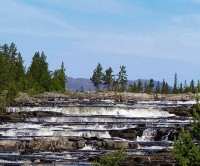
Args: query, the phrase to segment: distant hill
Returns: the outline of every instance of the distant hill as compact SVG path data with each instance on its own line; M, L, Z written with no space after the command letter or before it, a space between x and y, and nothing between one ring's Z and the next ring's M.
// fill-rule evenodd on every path
M78 90L81 91L79 90L88 91L90 90L93 91L95 90L95 86L94 88L93 84L90 79L81 78L77 78L67 77L67 83L66 85L67 89L76 91Z
M66 85L67 89L75 91L82 91L80 90L87 91L93 91L95 90L95 86L94 88L93 84L90 79L82 78L77 78L67 77L67 83ZM134 82L138 83L138 80L128 80L128 85L133 84L134 84ZM149 84L149 80L143 79L141 79L141 81L144 87L145 81L148 85ZM155 88L158 83L159 82L160 84L160 88L162 85L161 81L160 83L159 81L154 81L154 86ZM102 89L104 89L103 84L101 88ZM172 87L169 88L172 89Z

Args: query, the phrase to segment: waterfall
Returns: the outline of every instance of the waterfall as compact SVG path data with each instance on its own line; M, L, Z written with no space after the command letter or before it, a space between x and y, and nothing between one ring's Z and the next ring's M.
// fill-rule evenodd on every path
M144 130L143 133L141 137L137 136L137 140L136 138L137 141L145 142L150 141L154 141L154 137L156 133L156 130L151 128L148 128Z
M115 116L130 117L166 117L175 116L172 114L170 114L166 111L162 111L158 108L145 108L141 106L136 108L132 107L88 107L79 107L73 106L75 107L19 107L11 107L7 108L7 112L21 112L42 111L46 111L57 112L62 113L66 115L75 115L79 116L84 115L82 116L99 115Z

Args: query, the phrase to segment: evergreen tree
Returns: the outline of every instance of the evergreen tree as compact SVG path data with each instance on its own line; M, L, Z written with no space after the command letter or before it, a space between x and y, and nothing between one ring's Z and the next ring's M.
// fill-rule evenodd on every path
M51 76L50 72L48 68L48 63L46 61L46 57L44 53L45 52L42 52L40 58L40 64L39 62L40 70L39 85L46 91L50 91L50 87L51 81L50 83L51 77Z
M147 93L148 91L148 89L146 81L145 80L144 87L144 93Z
M185 79L184 86L184 93L188 93L189 91L186 80Z
M124 66L120 66L120 70L118 74L117 73L118 78L118 80L117 78L120 87L119 88L120 91L122 92L126 90L127 80L126 67Z
M148 93L152 93L153 91L154 84L154 80L152 79L150 79L148 87Z
M200 161L200 147L196 145L195 144L189 132L184 130L182 127L181 132L177 140L174 141L174 147L173 152L175 156L176 159L180 165L185 166L195 166L199 165Z
M59 70L55 70L53 74L53 80L52 87L51 89L55 91L60 91L65 92L66 81L67 83L65 72L66 70L64 66L64 64L62 61L61 68Z
M32 60L31 64L28 70L28 75L36 82L34 83L39 83L40 79L40 53L38 52L36 52L33 57Z
M137 91L138 93L142 92L143 88L142 87L142 83L140 79L139 78L137 85Z
M92 77L90 79L93 83L95 87L96 85L96 90L99 90L100 88L101 83L102 85L103 75L102 71L103 69L100 63L99 62L96 68L93 73Z
M200 81L198 79L197 88L197 92L200 92Z
M178 93L177 82L177 73L175 73L174 80L174 82L173 93L176 94Z
M183 93L183 87L182 83L180 83L179 90L180 93Z
M113 70L112 69L110 66L108 69L107 68L103 77L104 85L108 86L107 87L107 90L110 91L111 90L111 86L113 81L113 76L115 75L112 75Z
M194 80L191 80L190 85L190 87L189 88L191 93L196 93L196 90Z
M135 81L134 83L129 85L129 92L136 93L137 91L137 86Z
M40 54L39 52L36 52L32 59L32 62L28 70L28 78L32 81L31 85L36 91L41 92L46 91L50 91L51 83L51 76L50 72L48 68L48 63L46 61L46 57L43 51L41 55Z
M4 57L2 52L0 52L0 67L1 65L0 72L0 92L5 89L6 89L7 85L6 77L8 76L8 72L10 71L7 71L6 62L5 57Z
M156 86L155 93L161 93L160 84L159 80Z
M163 79L161 92L163 94L167 93L166 92L166 84L164 79Z

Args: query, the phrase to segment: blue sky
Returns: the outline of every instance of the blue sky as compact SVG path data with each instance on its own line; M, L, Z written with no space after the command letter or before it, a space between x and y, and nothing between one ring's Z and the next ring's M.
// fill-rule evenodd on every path
M128 78L132 80L140 78L148 79L151 78L162 81L163 78L171 84L173 84L174 73L177 72L179 84L185 80L189 81L193 78L196 82L200 77L200 0L0 0L0 44L15 42L25 61L26 66L30 65L32 57L36 51L44 51L51 70L59 68L62 61L64 61L67 71L67 75L76 78L89 78L99 61L105 69L111 66L116 74L118 73L120 65L125 65L127 69Z

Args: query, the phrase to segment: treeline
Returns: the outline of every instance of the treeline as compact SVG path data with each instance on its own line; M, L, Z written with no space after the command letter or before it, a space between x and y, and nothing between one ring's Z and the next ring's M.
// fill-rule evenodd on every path
M19 53L16 46L13 42L9 45L5 44L0 46L0 92L5 91L9 92L7 94L8 98L12 98L16 93L20 91L23 92L28 92L32 94L41 93L41 92L50 91L58 91L63 92L65 91L65 87L66 79L64 63L62 61L61 68L52 72L49 70L49 66L47 62L46 61L46 57L44 53L36 52L33 57L30 65L27 69L24 65L24 61L22 57L20 51Z
M163 79L162 83L158 81L157 82L155 86L155 81L151 78L147 83L146 81L142 82L141 79L140 79L132 84L128 84L126 67L124 66L120 66L120 70L116 76L113 72L112 68L110 67L104 71L102 65L98 62L97 66L93 72L93 74L91 78L90 79L93 83L96 88L96 90L101 90L102 86L104 90L106 87L108 91L114 91L123 92L125 91L135 93L150 93L169 94L190 93L195 93L200 92L200 81L195 85L194 79L193 81L192 79L190 83L188 86L186 80L183 85L183 83L178 84L177 78L177 74L175 72L174 81L174 86L170 87L168 83Z

